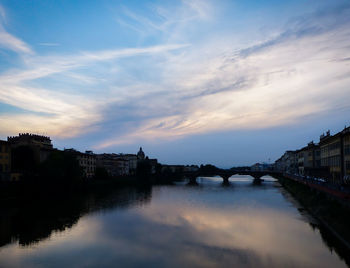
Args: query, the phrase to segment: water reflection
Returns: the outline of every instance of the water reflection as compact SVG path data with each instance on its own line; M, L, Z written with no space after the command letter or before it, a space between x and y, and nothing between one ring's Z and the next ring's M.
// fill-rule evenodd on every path
M230 179L229 185L222 185L222 179L200 178L196 187L189 187L185 184L173 186L159 186L143 190L128 189L121 191L96 194L91 194L87 197L76 197L62 204L45 206L33 214L26 211L35 209L35 204L27 205L8 215L11 219L7 226L16 225L18 220L27 221L19 228L9 229L11 235L7 237L7 245L0 248L0 266L11 267L35 267L39 266L48 267L108 267L119 266L138 267L142 266L153 267L211 267L224 266L247 267L345 267L345 263L322 242L322 237L312 221L305 215L298 213L298 204L289 202L292 198L280 188L274 179L270 179L258 186L254 186L250 178L238 176ZM36 234L25 243L26 232ZM15 242L9 242L17 237L20 245L28 245L24 249ZM31 223L25 219L39 217ZM30 243L42 240L34 245ZM45 232L39 231L43 227ZM29 223L27 228L22 227Z
M17 240L20 246L29 246L49 237L54 232L61 232L74 226L83 215L97 211L105 211L117 208L126 208L133 205L139 205L150 201L151 197L151 188L146 188L130 188L112 191L108 190L77 195L64 196L60 198L49 198L44 200L35 198L22 200L20 199L12 200L8 200L0 205L0 247Z

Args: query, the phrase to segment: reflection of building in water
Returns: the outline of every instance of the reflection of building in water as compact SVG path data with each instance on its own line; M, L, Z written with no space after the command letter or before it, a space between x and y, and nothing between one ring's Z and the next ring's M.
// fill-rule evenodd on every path
M83 169L84 177L89 178L91 178L95 176L96 166L97 161L96 159L96 155L91 151L87 151L84 153L77 151L73 149L65 149L65 152L69 152L73 154L75 156L79 163L79 166Z
M40 197L30 196L30 202L28 202L29 195L23 199L15 200L18 202L10 202L6 204L6 208L0 206L0 247L18 241L19 245L24 246L30 246L50 237L53 232L63 232L77 224L80 218L87 214L101 210L123 208L150 202L152 191L151 187L144 188L112 189L106 189L84 195L68 194L61 198L56 199L58 196L51 198L46 197L44 203Z
M11 177L11 150L10 145L8 142L0 140L0 181L9 181Z

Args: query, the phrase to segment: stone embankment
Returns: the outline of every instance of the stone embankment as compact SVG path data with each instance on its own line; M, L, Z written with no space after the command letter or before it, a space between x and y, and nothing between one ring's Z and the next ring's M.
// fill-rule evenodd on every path
M350 253L350 196L346 190L333 188L325 183L317 183L311 180L306 180L300 179L295 176L284 174L283 176L279 176L278 179L282 186L290 192L310 214L319 221L321 227L325 228L337 238L347 252Z

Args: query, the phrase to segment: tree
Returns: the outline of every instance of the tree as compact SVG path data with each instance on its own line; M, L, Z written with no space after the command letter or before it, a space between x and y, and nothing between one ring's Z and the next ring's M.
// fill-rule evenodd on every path
M108 173L106 169L103 167L97 167L95 171L95 178L96 180L100 180L109 179L110 178Z
M12 170L19 171L23 173L28 174L28 173L32 174L37 171L38 165L37 163L34 149L30 146L27 146L23 145L12 149L11 161L12 163Z
M51 153L47 160L40 166L40 179L43 180L55 183L72 184L76 183L81 181L83 173L81 168L76 157L73 153L60 151L57 150Z
M139 160L137 164L137 169L136 173L138 177L149 177L151 174L151 165L149 160L147 159L143 160Z

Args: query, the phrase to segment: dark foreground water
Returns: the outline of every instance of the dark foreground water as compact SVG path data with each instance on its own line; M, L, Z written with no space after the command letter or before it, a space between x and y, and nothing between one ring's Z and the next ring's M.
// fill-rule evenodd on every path
M190 186L183 184L172 186L156 186L151 188L102 191L82 196L64 198L60 201L40 200L12 202L2 205L0 212L0 267L186 267L346 267L346 263L332 248L332 243L321 234L314 220L304 212L288 193L272 178L266 177L262 185L254 185L250 176L233 176L230 185L222 185L221 178L200 178L198 186Z

